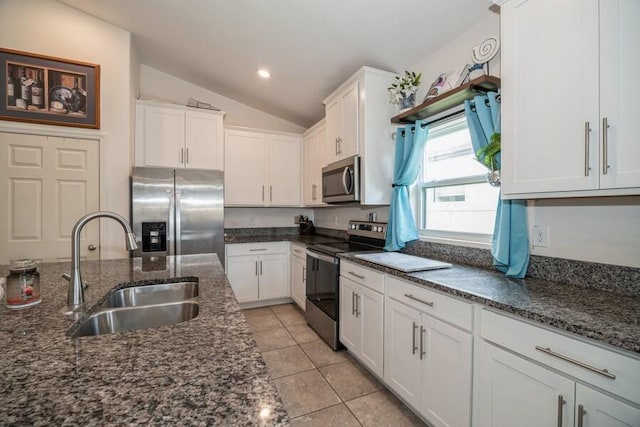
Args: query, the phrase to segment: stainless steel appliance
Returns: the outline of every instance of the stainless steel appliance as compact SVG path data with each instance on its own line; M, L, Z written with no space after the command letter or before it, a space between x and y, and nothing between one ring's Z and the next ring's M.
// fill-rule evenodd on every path
M331 164L322 169L322 200L326 203L339 203L360 202L360 156L354 156Z
M350 221L348 230L349 240L344 242L309 245L307 250L306 267L306 309L305 316L308 324L336 351L339 347L338 333L339 329L339 291L340 259L337 254L347 252L359 252L363 251L380 252L385 243L387 223Z
M151 256L180 255L206 253L217 253L220 260L224 263L224 212L223 171L214 170L178 169L153 167L133 167L131 179L131 224L137 239L139 248L133 252L133 256Z

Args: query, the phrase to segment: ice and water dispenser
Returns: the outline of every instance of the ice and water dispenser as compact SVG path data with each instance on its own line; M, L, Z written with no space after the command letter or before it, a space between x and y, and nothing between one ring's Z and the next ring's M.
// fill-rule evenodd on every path
M142 222L142 250L144 253L149 252L165 252L167 249L167 226L166 222Z

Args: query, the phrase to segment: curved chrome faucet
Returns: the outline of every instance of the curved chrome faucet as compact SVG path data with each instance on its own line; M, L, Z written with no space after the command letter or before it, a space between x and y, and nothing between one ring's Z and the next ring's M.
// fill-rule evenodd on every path
M83 282L81 277L80 266L80 235L83 228L87 223L96 218L105 217L112 218L121 224L126 234L126 247L129 251L137 249L137 245L135 236L128 221L121 216L115 213L107 211L98 211L86 215L77 221L72 230L72 241L71 256L72 260L68 294L67 305L64 310L65 314L71 314L84 304Z

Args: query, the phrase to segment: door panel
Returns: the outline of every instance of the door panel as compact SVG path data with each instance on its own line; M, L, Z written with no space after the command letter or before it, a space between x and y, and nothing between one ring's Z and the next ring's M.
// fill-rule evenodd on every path
M583 423L581 427L635 427L640 426L640 410L611 397L607 396L581 384L576 384L576 419L578 419L580 410L582 410Z
M71 246L70 239L72 227L79 218L90 212L99 210L99 141L22 134L0 133L0 200L8 201L0 210L0 263L7 263L10 259L27 258L39 258L45 260L69 260ZM99 247L99 221L93 221L84 228L81 237L81 258L99 259L99 250L88 251L89 244Z

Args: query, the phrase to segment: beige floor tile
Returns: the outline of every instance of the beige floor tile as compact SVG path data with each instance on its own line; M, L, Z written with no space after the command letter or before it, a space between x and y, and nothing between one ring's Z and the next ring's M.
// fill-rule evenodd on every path
M346 401L354 399L384 388L380 382L369 373L362 368L357 367L349 361L318 368L321 373L337 393L342 400Z
M305 324L299 324L297 325L292 325L286 326L286 328L296 341L300 344L316 341L321 339L315 332L312 328Z
M273 312L277 314L279 313L286 312L301 312L301 310L293 303L287 303L289 304L285 304L275 305L270 307Z
M296 310L289 310L285 311L276 312L276 315L285 326L297 325L301 324L305 325L307 324L304 314Z
M254 316L246 318L246 320L252 332L256 332L283 327L282 323L280 321L275 314L271 313L263 316Z
M401 402L389 392L385 390L372 393L350 401L345 402L347 406L364 427L375 426L381 427L386 426L400 427L405 426L410 427L426 425Z
M347 359L346 351L334 352L324 341L320 340L309 343L301 344L302 348L309 357L316 367L320 367L342 362L346 361Z
M340 403L340 399L318 371L312 370L276 379L275 383L286 410L291 418L293 418Z
M292 427L360 427L360 424L344 404L340 404L324 409L293 419L291 422Z
M260 351L264 352L280 348L292 346L297 344L284 327L280 327L278 328L270 329L253 333L257 345Z
M316 368L310 360L298 345L295 346L283 348L261 353L264 359L272 376L276 378L301 372L310 370Z
M259 307L257 308L247 309L242 311L246 319L248 319L254 317L264 316L266 315L273 314L273 312L270 307Z

